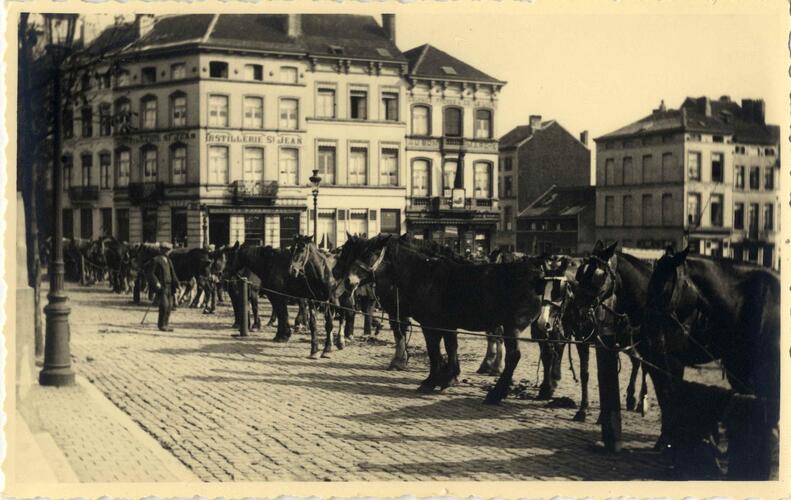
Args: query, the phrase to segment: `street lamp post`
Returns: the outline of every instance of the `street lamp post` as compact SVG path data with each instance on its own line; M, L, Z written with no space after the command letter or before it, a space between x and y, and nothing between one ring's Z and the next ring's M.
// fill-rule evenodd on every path
M313 175L309 179L313 187L312 191L313 201L313 239L315 244L317 244L317 200L319 192L319 186L322 178L318 174L318 169L313 169Z
M61 65L65 59L72 45L77 14L45 14L47 41L47 52L52 57L53 77L52 105L53 125L52 133L53 151L53 221L54 231L52 241L53 260L50 265L50 290L48 296L48 303L44 308L46 323L44 365L39 377L39 384L47 386L63 386L73 384L76 377L71 367L69 318L70 308L67 304L68 298L64 290L63 231L62 209L63 197L63 188L61 148L62 99L61 80Z

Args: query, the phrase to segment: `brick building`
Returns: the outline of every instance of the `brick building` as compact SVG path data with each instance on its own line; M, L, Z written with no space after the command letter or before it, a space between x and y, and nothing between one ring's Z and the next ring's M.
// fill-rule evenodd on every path
M564 187L552 186L518 214L516 225L516 247L522 252L535 255L544 253L549 254L573 254L580 255L591 250L596 242L595 213L595 188L591 186L568 186Z
M500 138L499 157L499 182L501 218L495 246L506 249L529 250L520 246L520 240L516 235L517 215L528 207L553 186L562 187L590 186L591 153L587 146L588 132L581 132L579 140L554 120L543 121L540 115L532 115L528 125L516 127Z
M670 243L682 248L688 241L694 252L749 261L776 268L779 261L774 245L778 221L777 173L780 167L779 127L765 124L765 109L763 100L742 99L741 106L724 95L718 101L703 97L686 99L678 109L666 109L663 103L645 118L596 139L597 147L596 183L597 187L597 233L604 240L620 240L624 245L645 248L662 248Z

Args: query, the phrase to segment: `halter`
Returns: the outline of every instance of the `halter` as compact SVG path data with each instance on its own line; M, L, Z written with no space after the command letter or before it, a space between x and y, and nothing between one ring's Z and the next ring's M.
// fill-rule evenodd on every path
M303 252L304 256L301 260L301 262L294 260L294 253L296 249L296 245L291 249L292 257L290 267L296 269L298 275L305 275L305 268L309 259L311 250L309 244L305 244L301 242L299 244L303 245Z
M590 305L584 312L593 325L591 335L596 334L602 344L602 337L616 335L614 331L624 324L628 329L630 340L632 340L634 328L627 314L616 311L612 303L617 299L618 284L617 277L609 262L595 255L590 255L590 260L597 262L601 265L609 279L609 286L595 294ZM633 342L627 349L632 349L637 343ZM583 289L586 294L591 295L587 290ZM607 333L608 329L613 333Z

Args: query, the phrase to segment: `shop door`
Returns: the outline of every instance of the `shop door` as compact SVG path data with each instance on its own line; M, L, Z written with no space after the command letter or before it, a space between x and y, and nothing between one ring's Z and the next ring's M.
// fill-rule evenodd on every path
M292 244L294 237L298 235L300 231L300 219L299 214L282 214L280 217L280 248L287 248Z
M221 246L229 244L230 230L229 215L225 214L209 214L209 242L217 248Z
M245 225L245 243L251 245L264 245L264 228L265 220L263 215L246 215L244 219Z

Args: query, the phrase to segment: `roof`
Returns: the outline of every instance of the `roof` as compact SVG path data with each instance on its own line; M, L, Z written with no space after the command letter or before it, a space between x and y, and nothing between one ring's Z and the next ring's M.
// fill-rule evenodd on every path
M447 80L455 80L499 84L505 83L429 44L425 44L404 52L404 55L409 62L409 74L414 77Z
M598 142L607 140L672 132L700 132L735 136L733 141L742 143L775 144L779 141L779 127L762 123L753 116L747 116L747 110L729 99L709 100L705 97L697 98L688 97L678 109L658 109L637 121L594 139Z
M587 186L560 187L554 185L527 207L519 213L518 218L543 217L558 217L575 216L587 209L595 206L595 186Z
M88 54L93 56L104 55L122 49L137 39L137 27L132 23L121 23L112 25L103 30L97 37L88 44L85 50Z
M294 37L288 35L288 14L190 14L157 18L153 28L134 47L143 50L161 48L185 44L198 44L212 47L271 51L343 58L356 58L403 63L407 60L372 16L341 14L300 14L301 34Z
M552 126L558 123L554 120L542 121L540 128L533 129L533 127L529 125L521 125L514 128L499 139L499 149L502 150L519 146L523 141L532 137L536 134L538 134Z

